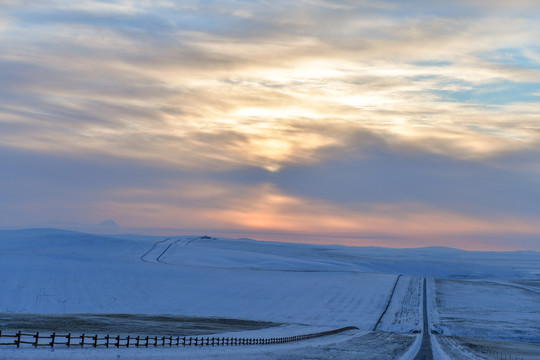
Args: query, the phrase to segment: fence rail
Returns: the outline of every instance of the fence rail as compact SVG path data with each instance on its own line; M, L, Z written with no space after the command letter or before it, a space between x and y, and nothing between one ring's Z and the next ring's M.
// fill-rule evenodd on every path
M129 347L154 347L219 346L261 345L280 344L310 339L335 334L349 330L356 330L359 328L353 326L327 331L315 333L285 337L259 338L215 337L203 337L143 336L125 336L127 337L105 335L105 336L81 334L79 337L70 333L66 334L59 334L53 333L49 335L42 335L38 332L34 333L24 333L20 331L14 334L4 334L0 329L0 346L14 346L18 348L24 345L31 345L35 347L53 347L57 346L78 347L82 348L87 347L91 347L95 348L100 347L112 348ZM4 342L2 338L13 339L11 342Z

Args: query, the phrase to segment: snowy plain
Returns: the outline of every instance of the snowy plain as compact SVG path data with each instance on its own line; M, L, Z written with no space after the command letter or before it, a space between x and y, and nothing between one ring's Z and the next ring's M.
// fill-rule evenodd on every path
M259 358L300 359L306 357L319 359L340 358L389 359L412 358L422 326L422 277L429 278L429 297L431 328L444 336L453 336L450 341L441 341L440 352L457 352L448 358L476 358L463 346L449 346L463 337L507 341L523 345L534 355L540 332L540 254L535 252L470 252L446 248L389 249L265 242L246 239L205 238L199 235L189 236L155 237L127 235L103 236L49 229L32 229L0 232L0 313L4 316L23 314L116 314L190 316L272 322L274 326L258 329L223 328L218 336L268 337L304 334L353 325L360 329L323 338L288 344L259 347L199 349L155 349L147 351L133 349L54 349L0 349L0 358L119 358L163 359L170 358ZM191 335L188 328L184 333L169 333L156 335ZM132 335L154 335L147 333L136 333Z

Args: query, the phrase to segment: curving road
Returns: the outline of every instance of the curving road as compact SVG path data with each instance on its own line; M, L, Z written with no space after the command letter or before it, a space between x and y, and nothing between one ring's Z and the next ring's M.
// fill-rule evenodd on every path
M424 278L423 285L423 330L422 341L421 346L417 354L414 358L414 360L433 360L433 354L431 340L429 330L427 311L426 278Z
M148 263L160 263L164 264L166 263L160 260L165 254L172 246L177 244L182 241L186 241L184 245L188 245L195 241L201 239L197 237L193 238L167 238L163 240L158 241L153 245L151 249L141 256L140 257L141 260Z
M156 242L150 250L146 253L140 257L141 260L148 263L157 263L161 262L160 259L169 249L173 245L177 243L183 239L176 239L168 238L163 240Z

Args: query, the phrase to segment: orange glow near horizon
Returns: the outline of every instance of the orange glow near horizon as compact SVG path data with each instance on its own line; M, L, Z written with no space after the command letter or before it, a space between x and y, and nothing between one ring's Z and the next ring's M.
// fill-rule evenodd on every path
M196 209L174 205L167 206L142 202L129 204L117 203L107 203L99 213L124 214L124 218L116 218L127 228L171 228L170 224L175 224L174 228L199 229L220 229L225 233L252 234L256 239L265 240L299 242L332 243L354 246L415 247L426 246L449 246L469 250L514 250L523 248L513 247L512 243L491 245L480 240L470 241L477 237L501 234L533 235L537 230L538 219L483 218L467 216L417 204L375 204L363 211L356 211L321 202L283 194L268 184L251 189L236 188L244 197L237 196L232 204L223 204L221 208L212 209L204 208ZM194 187L185 189L186 202L198 202L218 196L236 197L207 185L198 184ZM174 190L165 191L164 197L173 196Z
M4 74L0 91L0 190L0 227L55 223L98 224L108 217L128 228L193 228L258 233L316 234L349 244L442 245L471 248L513 248L513 236L527 238L520 243L540 251L540 220L540 133L539 129L540 99L540 16L535 2L473 1L443 2L365 1L336 3L327 0L291 1L147 2L114 0L106 2L2 2L0 16L0 74ZM506 242L497 241L498 234L507 234ZM480 240L493 235L491 243Z

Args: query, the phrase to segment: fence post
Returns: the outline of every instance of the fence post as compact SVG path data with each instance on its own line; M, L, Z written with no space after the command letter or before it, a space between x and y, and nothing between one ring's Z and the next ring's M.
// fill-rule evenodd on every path
M184 348L186 345L186 339L187 338L183 337L183 344Z
M139 347L140 337L138 334L136 341L136 347L138 348Z
M71 339L71 333L68 333L67 337L66 335L67 340L67 344L68 348L69 348L71 344L70 345Z
M116 342L115 345L118 349L120 345L120 338L119 334L116 338Z
M17 340L16 338L15 342L17 346L18 349L20 347L21 335L21 331L18 331L16 335L17 336Z
M98 339L98 335L97 334L94 336L94 340L93 338L94 342L93 347L96 348L97 346Z
M172 341L172 336L170 336L169 339L169 347L172 347L172 343L173 339Z
M34 335L35 339L35 341L33 345L37 348L38 344L39 336L39 332L36 332L36 335Z
M85 335L84 332L81 336L81 341L80 343L82 349L84 346Z
M157 347L158 338L156 335L154 339L155 340L154 343L154 347Z
M51 348L54 347L55 337L56 335L54 331L51 336L51 340L50 344ZM1 334L1 330L0 332Z
M109 348L109 344L110 336L108 333L105 338L106 340L106 348Z
M148 348L149 342L149 336L146 336L145 343L145 347Z
M126 347L129 348L130 338L129 334L127 337Z

